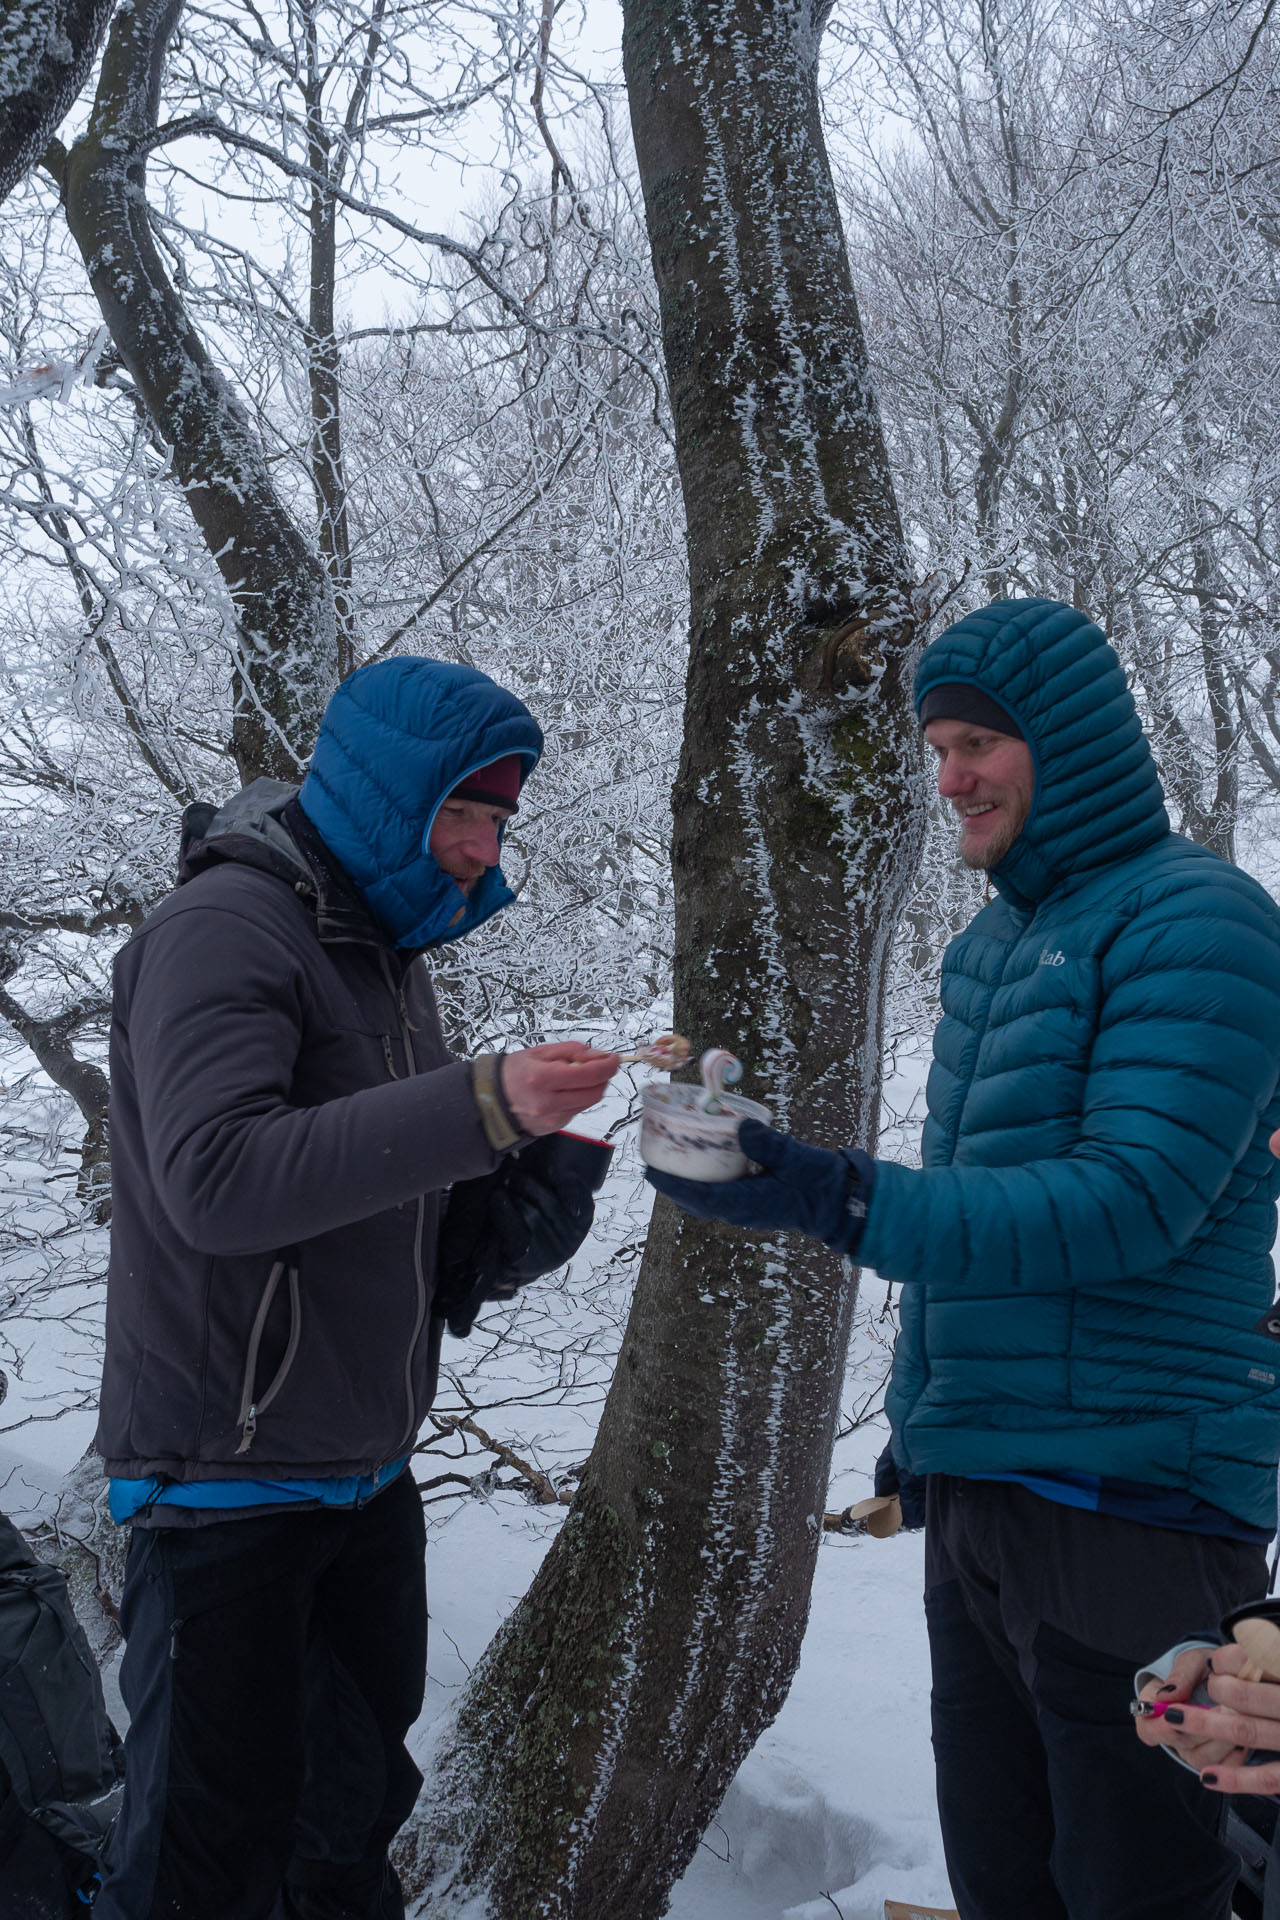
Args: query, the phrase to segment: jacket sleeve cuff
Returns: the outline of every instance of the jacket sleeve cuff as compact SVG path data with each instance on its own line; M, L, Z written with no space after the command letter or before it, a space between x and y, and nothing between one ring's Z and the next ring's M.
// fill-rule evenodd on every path
M506 1099L501 1080L501 1054L481 1054L470 1062L471 1088L487 1140L495 1152L506 1153L529 1138L518 1125Z
M843 1226L838 1242L827 1241L853 1262L857 1259L865 1228L876 1178L876 1161L862 1149L848 1147L840 1151L852 1171L846 1185Z
M1154 1680L1167 1681L1178 1657L1188 1650L1201 1648L1211 1650L1224 1644L1221 1633L1207 1633L1188 1638L1172 1647L1137 1673L1134 1682L1135 1697L1141 1692L1142 1688Z
M1224 1644L1223 1634L1209 1632L1186 1639L1175 1645L1135 1675L1134 1694L1137 1698L1145 1686L1154 1680L1167 1681L1176 1660L1182 1653L1192 1649L1211 1650ZM1198 1775L1200 1766L1170 1745L1160 1750L1181 1767ZM1193 1704L1208 1706L1213 1704L1201 1685L1191 1694Z

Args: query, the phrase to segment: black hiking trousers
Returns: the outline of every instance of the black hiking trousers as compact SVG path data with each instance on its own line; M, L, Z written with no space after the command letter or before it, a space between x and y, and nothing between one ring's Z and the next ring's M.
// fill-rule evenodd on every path
M953 1894L964 1920L1227 1920L1240 1860L1219 1838L1227 1804L1169 1756L1139 1743L1129 1711L1135 1672L1174 1643L1216 1627L1221 1614L1266 1590L1264 1550L1230 1539L1154 1527L1057 1504L1018 1485L931 1475L927 1486L926 1611L933 1669L932 1724L942 1836Z
M425 1686L426 1613L423 1511L412 1476L406 1471L362 1508L278 1513L191 1528L135 1528L128 1555L122 1615L127 1645L120 1679L131 1722L125 1745L125 1798L94 1920L403 1920L404 1905L386 1848L413 1808L422 1780L403 1743L421 1708Z

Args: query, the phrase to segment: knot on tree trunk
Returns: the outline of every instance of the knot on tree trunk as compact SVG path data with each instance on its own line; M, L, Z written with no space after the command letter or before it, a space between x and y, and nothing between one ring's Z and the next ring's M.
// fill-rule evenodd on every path
M904 624L902 613L883 608L855 609L826 606L810 607L805 624L818 630L817 640L809 646L797 675L798 685L811 696L825 697L864 690L876 680L886 639L898 632Z

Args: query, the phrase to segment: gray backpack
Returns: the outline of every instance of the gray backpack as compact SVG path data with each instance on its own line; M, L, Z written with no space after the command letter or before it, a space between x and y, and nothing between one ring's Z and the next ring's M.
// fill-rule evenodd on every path
M0 1912L6 1920L63 1920L66 1915L84 1915L96 1895L100 1862L118 1809L122 1777L122 1745L106 1713L99 1673L73 1609L62 1571L35 1559L17 1529L0 1514Z

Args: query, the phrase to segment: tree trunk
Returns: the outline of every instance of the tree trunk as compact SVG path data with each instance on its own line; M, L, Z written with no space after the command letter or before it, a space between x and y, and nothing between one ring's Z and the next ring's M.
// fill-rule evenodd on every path
M229 384L212 362L162 264L152 236L146 199L146 157L155 137L163 61L180 13L182 0L137 0L118 14L110 35L90 126L67 157L66 213L115 344L173 458L174 471L233 598L239 627L233 744L242 777L297 778L336 677L337 651L333 592L324 566L294 524L272 485L263 450Z
M356 77L340 139L335 143L326 127L324 94L326 67L318 45L316 0L305 5L307 163L313 175L309 205L310 281L306 348L311 418L309 461L316 506L319 546L334 594L338 676L343 679L356 667L356 621L342 424L341 351L335 324L338 200L321 182L340 186L345 166L356 141L381 49L386 0L373 0L362 63Z
M344 679L355 667L355 618L341 414L341 351L335 329L336 247L337 205L332 195L313 185L309 213L310 239L310 293L306 349L311 418L309 461L316 506L320 551L331 583L335 608L338 676ZM318 173L324 173L331 157L314 132L309 147L308 164Z
M918 855L924 811L916 804L917 736L907 693L913 630L905 555L821 132L816 86L821 14L759 0L629 0L623 50L658 288L688 528L692 619L684 749L675 793L676 1023L698 1046L727 1045L745 1059L748 1090L770 1103L778 1124L824 1144L875 1143L886 952ZM528 1594L493 1644L466 1695L442 1787L458 1848L454 1899L483 1887L487 1912L504 1920L658 1917L740 1763L785 1699L804 1633L854 1294L851 1273L808 1241L747 1235L694 1221L660 1200L600 1432L568 1519ZM440 1865L424 1848L416 1884Z
M1201 792L1203 770L1202 755L1179 709L1177 695L1181 680L1181 664L1167 632L1160 631L1140 593L1131 589L1117 610L1120 635L1126 614L1132 623L1132 658L1137 679L1145 696L1152 724L1160 776L1167 795L1174 806L1178 828L1200 844L1209 846L1213 830L1212 812L1205 806Z
M1223 663L1223 625L1224 585L1211 534L1204 528L1192 548L1193 595L1213 746L1209 776L1210 794L1205 833L1195 836L1229 862L1235 862L1235 836L1239 805L1239 737ZM1206 520L1208 516L1203 504L1199 509Z
M86 1123L77 1191L100 1222L109 1218L110 1206L107 1120L109 1087L106 1074L99 1067L76 1056L72 1042L77 1029L91 1020L101 1021L109 1010L107 1002L79 1003L52 1019L41 1019L31 1014L8 993L5 983L17 962L0 953L0 1018L13 1028L54 1083L71 1096Z
M0 202L41 158L86 81L114 0L6 0L0 19Z

